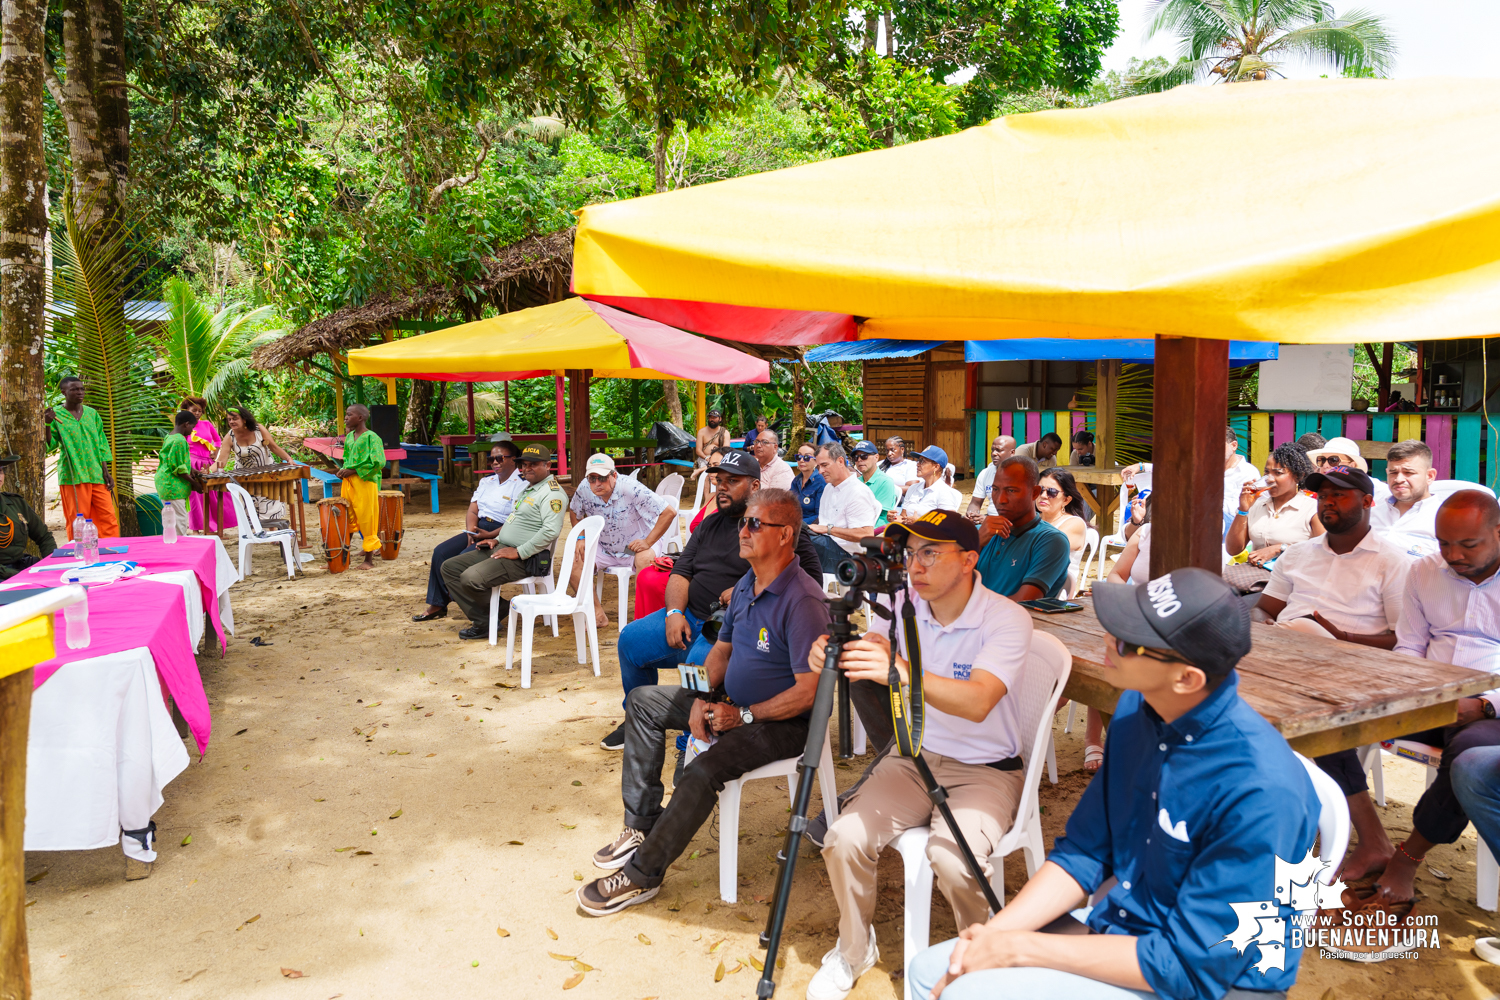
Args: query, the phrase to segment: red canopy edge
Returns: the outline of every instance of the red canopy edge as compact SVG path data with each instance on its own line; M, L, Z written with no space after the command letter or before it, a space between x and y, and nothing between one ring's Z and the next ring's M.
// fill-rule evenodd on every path
M846 314L739 306L697 301L616 296L584 295L585 299L613 306L638 316L691 332L737 342L770 345L812 345L858 340L857 326L852 316Z

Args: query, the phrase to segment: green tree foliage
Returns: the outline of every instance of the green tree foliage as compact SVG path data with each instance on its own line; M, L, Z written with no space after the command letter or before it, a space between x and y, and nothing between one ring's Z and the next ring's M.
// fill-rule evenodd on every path
M243 380L248 371L248 353L253 343L277 333L256 337L254 324L272 313L270 305L244 312L241 303L232 301L214 313L202 302L184 280L174 277L165 282L164 293L171 317L155 340L171 388L178 395L204 396L212 410L219 411L231 403L225 390L235 382Z

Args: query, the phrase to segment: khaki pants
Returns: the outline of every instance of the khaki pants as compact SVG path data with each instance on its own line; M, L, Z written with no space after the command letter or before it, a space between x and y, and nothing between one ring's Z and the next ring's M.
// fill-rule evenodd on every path
M840 914L839 949L852 967L858 967L866 955L876 899L876 867L880 852L908 828L930 825L933 831L926 850L938 887L953 908L959 930L989 918L988 904L967 868L960 849L929 798L913 761L893 754L881 759L827 832L822 852ZM948 804L963 835L988 877L993 873L986 858L1013 821L1023 788L1024 770L1002 771L982 765L967 764L936 754L922 754L938 783L949 792Z
M522 580L530 575L521 560L507 558L493 558L491 550L474 548L449 558L442 564L441 577L450 596L472 623L488 623L491 591L493 587Z

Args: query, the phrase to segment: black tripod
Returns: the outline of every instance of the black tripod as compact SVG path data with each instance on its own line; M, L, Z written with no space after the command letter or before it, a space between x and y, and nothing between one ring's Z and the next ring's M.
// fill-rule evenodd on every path
M838 699L840 755L853 756L848 679L839 663L845 644L856 637L849 616L865 602L861 587L854 586L830 603L832 621L825 659L811 711L809 734L799 766L799 780L766 930L760 936L760 944L768 950L756 996L769 999L775 992L774 972L801 840L807 826L807 817L814 776L821 758L836 694ZM902 746L903 755L911 757L929 796L953 834L971 874L983 892L993 913L1002 907L947 805L947 791L938 784L920 753L920 745ZM903 600L902 617L915 693L908 710L916 723L910 729L920 737L922 708L920 695L921 657L914 607L909 600ZM895 666L896 640L893 615L872 601L870 606L883 616L892 618L890 681L894 698L899 698L900 678ZM898 718L898 731L904 725Z

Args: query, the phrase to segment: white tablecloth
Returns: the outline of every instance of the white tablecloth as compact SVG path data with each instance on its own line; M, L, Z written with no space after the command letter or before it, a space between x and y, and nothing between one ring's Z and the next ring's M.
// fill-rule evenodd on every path
M150 862L156 855L120 831L144 829L163 802L163 788L189 765L189 756L166 708L155 665L149 650L143 647L64 665L33 693L29 734L24 849L29 850L79 850L120 844L131 857Z

